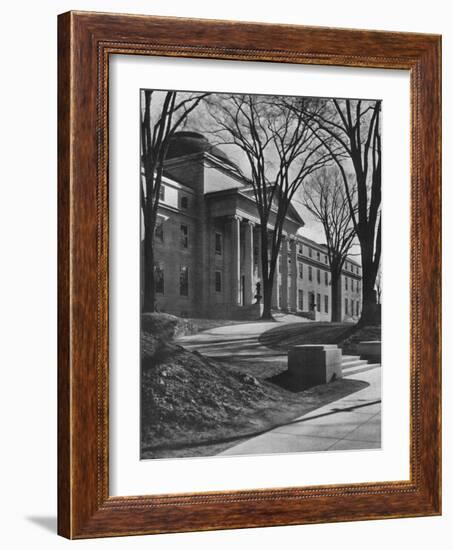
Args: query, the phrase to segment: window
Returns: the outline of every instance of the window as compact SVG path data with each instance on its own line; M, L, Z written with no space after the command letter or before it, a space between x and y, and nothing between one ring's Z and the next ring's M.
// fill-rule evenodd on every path
M360 292L360 281L357 281L357 292L361 293Z
M222 255L222 234L220 233L215 233L215 254L218 255Z
M181 224L180 229L181 233L180 234L181 242L181 246L184 248L188 248L188 226L184 224Z
M351 310L351 315L354 315L354 302L351 298L350 302Z
M348 290L348 279L349 278L345 277L345 290Z
M303 290L299 289L298 292L298 308L301 310L303 310Z
M318 312L322 311L321 310L321 295L318 293L317 292L316 299L316 307Z
M160 263L156 263L154 267L155 292L159 294L164 294L164 272L163 265Z
M309 256L311 259L312 255L312 251L311 247L308 247Z
M326 270L324 273L324 277L325 281L324 281L326 286L328 286L328 273Z
M298 253L302 255L303 253L303 245L301 244L299 244Z
M317 269L317 283L320 284L321 280L321 276L320 271L321 270Z
M159 201L165 201L165 185L161 184L159 190Z
M221 292L222 288L221 272L219 271L215 271L215 291L217 292Z
M188 208L188 197L186 196L182 196L181 199L180 203L181 205L181 209L187 210Z
M324 295L324 307L325 313L328 313L329 309L329 300L328 295Z
M302 279L303 279L303 263L301 262L299 262L299 278Z
M164 238L163 225L164 219L161 217L157 217L155 227L155 239L161 242L164 242Z
M348 315L348 300L349 299L345 298L345 315Z
M348 264L346 261L345 263L345 268L346 272L348 268Z
M309 281L312 281L312 268L310 265L308 268Z
M359 301L357 301L356 304L356 315L358 318L359 314Z
M325 254L324 259L325 264L328 264L328 256L326 255Z
M320 261L320 253L321 252L317 251L317 260Z
M181 266L180 269L180 295L183 296L188 296L189 287L188 274L188 267L186 266Z

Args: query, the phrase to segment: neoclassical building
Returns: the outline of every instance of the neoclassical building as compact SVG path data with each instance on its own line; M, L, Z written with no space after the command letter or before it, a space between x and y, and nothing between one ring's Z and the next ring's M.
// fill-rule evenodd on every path
M261 282L260 241L260 223L251 185L240 176L234 164L220 149L213 147L205 137L195 132L180 132L174 136L169 148L161 191L155 239L155 257L156 302L159 310L182 316L234 319L254 319L259 315L259 307L256 302L257 283ZM296 209L290 207L284 226L284 238L282 243L272 300L274 309L301 314L316 320L331 320L331 297L330 274L326 247L302 236L304 223ZM361 270L358 263L348 258L342 274L342 318L357 319L361 309ZM273 222L271 215L269 229Z

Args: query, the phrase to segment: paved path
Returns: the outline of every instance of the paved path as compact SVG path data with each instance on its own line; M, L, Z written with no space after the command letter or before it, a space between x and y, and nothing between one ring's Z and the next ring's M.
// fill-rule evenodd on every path
M298 452L310 452L365 449L379 449L381 444L381 368L377 367L360 373L353 374L348 378L367 381L370 385L366 388L315 410L292 421L223 451L220 455L241 455Z
M258 358L262 361L287 361L286 353L266 347L258 341L261 334L281 324L289 324L297 322L308 322L299 316L278 314L275 318L277 322L263 321L223 326L203 331L194 335L181 337L176 341L191 351L196 351L208 357L229 357L233 355L244 361L253 361Z

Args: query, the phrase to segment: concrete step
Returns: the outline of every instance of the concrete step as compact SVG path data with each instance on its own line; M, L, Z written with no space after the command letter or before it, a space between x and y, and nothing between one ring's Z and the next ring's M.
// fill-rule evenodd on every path
M365 365L360 366L347 369L343 372L343 377L348 377L371 370L382 367L380 363L366 363L365 361Z
M342 361L342 368L343 370L347 370L353 368L354 368L368 364L367 360L363 360L357 359L358 360L346 361Z
M353 355L343 354L342 356L342 360L343 362L355 360L361 359L359 355Z

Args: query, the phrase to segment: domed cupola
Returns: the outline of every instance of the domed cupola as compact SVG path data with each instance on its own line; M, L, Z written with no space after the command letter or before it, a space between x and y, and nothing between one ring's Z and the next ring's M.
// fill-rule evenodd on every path
M200 153L208 153L214 156L233 167L235 167L235 165L219 147L211 144L207 138L198 132L190 131L181 131L175 133L173 137L171 138L166 158L170 159L182 156Z

